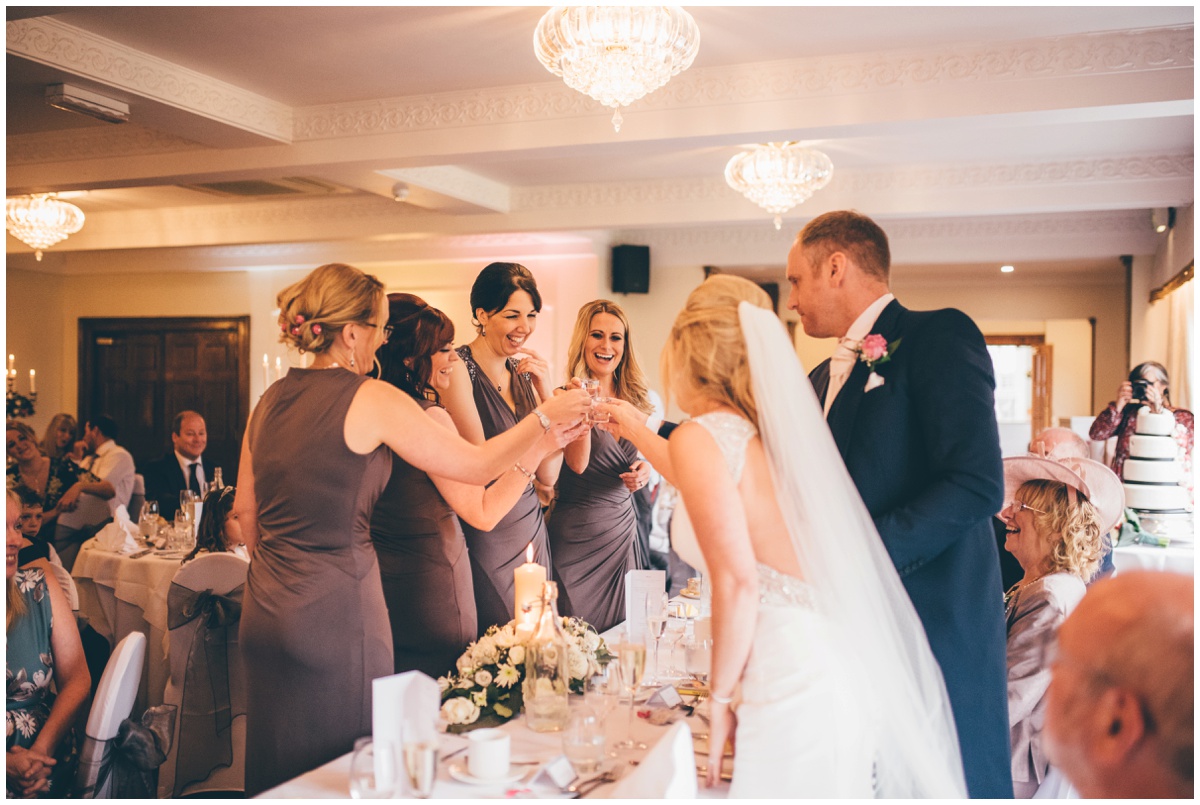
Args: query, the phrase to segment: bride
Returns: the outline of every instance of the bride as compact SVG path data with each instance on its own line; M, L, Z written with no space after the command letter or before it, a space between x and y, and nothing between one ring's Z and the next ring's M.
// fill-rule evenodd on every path
M725 739L736 740L731 797L783 796L880 797L966 797L953 719L939 670L918 619L826 427L818 401L765 292L742 278L717 274L693 291L676 319L663 354L663 373L680 407L692 418L674 430L667 445L639 424L637 415L619 403L611 405L616 430L632 439L683 495L672 526L672 545L682 559L705 573L712 585L713 654L708 784L717 784Z

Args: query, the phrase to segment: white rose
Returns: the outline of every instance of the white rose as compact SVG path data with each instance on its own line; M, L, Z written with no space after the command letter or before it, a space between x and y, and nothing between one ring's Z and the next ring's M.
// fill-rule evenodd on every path
M486 707L488 703L486 691L482 690L481 691L477 691L471 694L471 699L475 705L481 708Z
M598 634L589 630L584 636L584 648L589 652L594 652L599 648L600 642L600 638Z
M472 653L476 665L480 665L495 664L499 659L499 652L493 638L485 636L478 641Z
M460 674L469 674L473 669L473 645L468 647L464 654L460 656L456 662L456 667Z
M520 674L518 670L510 665L502 665L499 669L495 679L496 684L500 687L505 688L510 688L520 680Z
M509 663L513 665L518 665L524 662L525 656L525 650L523 646L519 645L515 645L509 649L508 656Z
M479 707L469 699L462 697L456 697L446 701L442 706L441 715L448 724L457 725L464 725L474 723L480 715Z
M448 676L440 676L438 680L439 689L441 693L444 693L452 687L452 679Z
M587 656L581 651L573 647L568 651L568 665L571 678L576 679L582 679L587 674L588 668L588 663Z
M494 643L497 647L502 649L511 647L517 643L515 632L511 631L506 627L498 631L493 637Z
M493 677L489 671L485 669L480 669L474 676L474 681L481 687L485 688L492 683Z

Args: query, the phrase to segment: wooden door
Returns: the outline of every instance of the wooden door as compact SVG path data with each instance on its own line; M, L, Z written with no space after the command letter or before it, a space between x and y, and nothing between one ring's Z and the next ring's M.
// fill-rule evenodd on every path
M79 420L104 412L116 420L121 431L117 442L130 451L139 466L171 450L170 432L174 416L181 410L196 410L205 417L208 434L206 465L223 467L226 482L235 483L242 436L249 410L249 317L225 318L185 318L141 319L80 319L80 349Z

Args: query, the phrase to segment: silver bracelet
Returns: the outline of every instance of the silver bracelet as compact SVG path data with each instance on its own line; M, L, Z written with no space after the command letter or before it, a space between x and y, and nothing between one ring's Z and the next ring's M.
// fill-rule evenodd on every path
M548 432L551 430L552 424L548 416L538 409L535 408L532 413L538 420L544 431Z
M521 473L526 477L528 481L532 482L534 478L534 474L526 469L518 462L514 464L514 468Z
M732 703L734 699L733 695L726 697L720 696L715 693L710 691L710 699L715 702L724 705L728 705Z

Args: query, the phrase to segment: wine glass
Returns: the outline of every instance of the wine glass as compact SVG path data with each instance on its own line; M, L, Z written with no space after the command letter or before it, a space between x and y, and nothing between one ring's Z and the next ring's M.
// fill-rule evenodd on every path
M563 735L563 745L564 753L578 774L582 775L596 772L605 758L605 737L600 716L585 703L583 706L576 708L569 721Z
M374 799L391 798L397 790L399 780L396 765L396 755L391 743L387 741L376 741L369 737L356 739L351 763L349 784L350 794L353 799Z
M648 595L646 599L645 614L648 633L654 640L654 659L652 680L657 681L660 675L659 660L659 646L660 640L665 630L668 618L667 613L668 596L664 593L658 596Z
M686 627L686 622L682 613L683 606L679 604L671 604L669 609L666 630L663 636L666 650L666 669L665 674L666 678L674 680L679 679L682 674L676 662L677 652L681 638L685 635Z
M712 651L712 642L711 638L695 636L685 643L685 668L687 673L701 683L706 684L710 672Z
M629 642L627 638L617 645L617 654L622 683L629 695L628 735L626 739L616 744L616 748L642 750L647 748L645 743L634 740L633 733L636 694L641 685L645 669L646 651L644 642Z
M198 495L190 489L182 489L179 494L180 506L180 510L186 512L189 519L191 518L193 510L192 504L199 501Z

